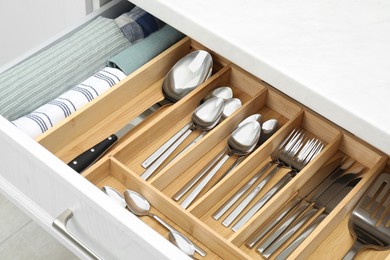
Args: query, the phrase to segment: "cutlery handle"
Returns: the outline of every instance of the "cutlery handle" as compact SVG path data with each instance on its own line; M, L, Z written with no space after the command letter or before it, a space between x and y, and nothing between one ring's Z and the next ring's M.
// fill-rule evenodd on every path
M179 233L185 237L187 237L186 236L177 230L157 215L151 214L150 216L153 218L168 230L171 231L173 231ZM195 244L193 244L196 252L198 252L202 257L206 256L206 252L198 246Z
M197 182L218 162L227 151L226 147L225 149L220 152L210 163L199 172L188 182L172 197L175 201L179 201L185 193L187 193L195 184Z
M286 174L257 202L252 207L232 228L232 229L235 233L240 228L259 210L263 207L265 203L269 201L274 195L276 193L287 183L293 178L290 174Z
M193 130L192 129L188 129L179 139L175 141L175 143L171 146L148 168L140 177L146 180L151 176L164 161L169 157L186 138L190 135Z
M245 159L245 156L242 156L238 157L234 163L229 167L227 171L225 171L225 173L221 175L221 176L216 183L220 182L225 176L226 176L236 167Z
M272 229L279 223L283 223L282 222L289 213L297 206L300 201L302 200L296 197L295 196L294 200L290 201L274 219L273 217L273 221L257 230L251 237L247 240L246 245L248 248L253 248L255 244L257 244L259 240L265 236Z
M144 161L141 163L142 167L146 169L147 168L159 157L162 155L164 151L165 151L190 128L192 124L190 123L188 123L174 135L161 146Z
M118 138L114 133L107 138L103 140L97 144L76 157L68 163L68 167L69 166L77 172L80 173L90 166L102 156L104 155L106 151L110 148L118 141Z
M310 205L307 201L302 201L298 208L296 208L294 212L286 219L278 229L273 232L267 237L265 241L264 241L258 246L257 250L262 253L263 252L275 241L276 241L281 234L290 227L291 223L293 223Z
M280 168L279 166L276 166L259 184L252 189L252 190L240 204L228 215L222 223L225 227L227 227L231 225L231 224L243 211L253 200L259 193L270 179L276 174Z
M186 151L193 145L195 144L206 135L208 131L204 131L190 143L171 160L167 164L167 166L171 164L174 160L180 156Z
M206 176L195 188L186 198L186 199L179 205L185 209L188 207L199 194L204 188L208 183L215 175L218 171L228 159L230 156L229 154L225 154L224 156Z
M300 218L295 224L287 229L277 240L272 243L272 245L267 248L262 254L264 257L268 258L276 251L292 236L312 217L318 212L318 209L314 208L313 208L308 211L302 216Z
M238 201L245 192L250 189L250 188L267 170L272 166L273 162L269 162L256 174L243 186L227 201L212 215L215 220L219 220L231 207L234 203Z
M274 259L276 260L282 260L287 259L287 258L303 241L318 225L327 215L326 214L322 214L316 218L299 236L298 238L297 238Z

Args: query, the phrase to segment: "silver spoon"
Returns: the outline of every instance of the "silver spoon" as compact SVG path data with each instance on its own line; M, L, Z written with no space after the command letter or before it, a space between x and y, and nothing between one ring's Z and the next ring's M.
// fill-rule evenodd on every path
M155 103L161 105L174 103L181 99L210 77L212 69L213 63L211 55L207 52L202 50L198 50L190 53L181 59L170 69L163 82L162 87L162 92L165 98ZM80 173L91 165L96 161L121 138L131 130L137 124L131 121L114 134L111 135L76 157L68 163L71 168Z
M175 150L194 130L198 128L204 131L211 129L217 125L222 114L224 107L224 100L220 98L216 97L206 101L196 109L192 115L192 125L175 143L170 146L168 150L153 163L141 176L145 180L149 178L157 169Z
M237 98L232 98L227 100L226 99L223 111L221 117L219 121L220 122L227 118L228 117L240 108L242 105L241 101ZM193 145L195 144L205 136L209 131L210 130L204 130L203 132L190 143L171 160L167 165L171 164L174 160L180 156L186 151Z
M196 184L208 171L214 167L226 152L227 148L223 149L218 155L214 157L212 161L205 167L199 172L188 182L177 192L176 192L172 198L176 201L178 201ZM235 129L236 129L251 121L257 121L261 126L262 115L260 114L254 114L250 116L249 116L239 123Z
M145 198L140 194L134 191L130 190L126 190L124 193L124 197L128 208L129 208L131 212L138 216L148 216L154 219L171 232L175 232L182 235L184 238L185 236L158 216L150 212L150 208L151 208L150 204L146 198ZM201 256L205 256L206 252L191 242L192 243L194 247L196 252L200 254ZM184 241L184 239L181 240Z
M216 165L208 174L183 201L180 206L186 209L193 201L228 159L231 156L235 154L238 155L245 155L251 152L255 148L259 138L261 129L260 124L256 121L251 121L234 130L228 140L228 151L220 160Z
M259 146L263 144L266 141L278 130L279 124L279 123L277 119L270 119L263 123L262 128L261 136L260 137L257 146Z
M190 128L192 124L191 123L191 122L187 124L168 140L154 152L146 159L142 162L141 166L146 169L147 168L159 157L161 156L163 152L167 150L176 140ZM233 92L231 88L226 86L224 87L220 87L213 90L213 91L206 95L206 97L201 101L201 105L205 101L212 98L213 97L219 97L224 99L225 101L229 99L233 98ZM226 109L226 104L225 107Z
M115 189L109 186L103 186L101 189L103 192L116 202L121 206L125 208L126 208L126 202L121 194Z
M195 252L195 248L192 242L186 237L182 234L176 231L177 230L171 230L173 231L169 231L169 240L185 253L190 256L193 256ZM123 196L115 189L109 186L103 186L101 189L102 191L121 206L125 209L127 205L125 200Z
M262 124L261 132L259 140L256 146L256 148L260 146L266 141L277 131L278 127L278 120L274 119L269 119L271 120L268 120ZM231 165L227 171L222 175L218 181L218 182L227 175L244 160L246 156L240 156L235 162L235 163Z
M231 88L227 86L222 86L224 87L219 87L215 89L209 93L202 99L202 103L214 97L219 97L224 99L225 101L229 99L233 98L233 92Z
M187 238L180 233L179 233L175 231L170 231L168 237L169 235L169 241L175 245L177 247L183 252L189 256L191 257L194 256L194 255L196 251L194 246L192 242Z
M242 107L242 103L240 99L236 98L231 98L225 101L225 107L224 109L221 117L221 121L225 119L231 115L235 112L240 108Z

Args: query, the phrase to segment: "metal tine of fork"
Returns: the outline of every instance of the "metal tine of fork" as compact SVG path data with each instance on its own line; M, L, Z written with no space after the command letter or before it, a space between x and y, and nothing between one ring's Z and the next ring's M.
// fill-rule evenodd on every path
M277 165L264 179L253 188L250 192L234 209L224 220L222 223L227 228L241 213L251 202L263 188L270 179L278 172L281 167L288 166L287 161L288 156L294 156L299 150L301 148L304 137L304 135L301 130L294 130L285 140L278 150L272 156L275 158L274 161ZM227 206L221 209L217 211L227 211ZM231 203L229 203L229 208L234 205ZM244 194L241 191L240 196ZM235 201L239 199L236 196ZM248 189L251 187L247 187Z
M289 166L293 169L285 174L278 183L277 183L261 198L236 222L232 228L233 231L237 231L240 228L257 212L282 188L306 165L301 164L304 161L305 157L301 157L299 162ZM298 151L297 156L300 154L306 154L309 150L309 154L311 154L311 151L316 151L322 146L316 147L318 146L313 146L307 137L303 140L302 136L301 142L305 143L302 148ZM229 225L237 218L237 211L235 217L232 221L232 216L229 215L225 220L223 223L225 226ZM287 160L288 162L288 158L281 158L281 160ZM241 206L240 210L241 208L240 214L243 209ZM226 221L229 217L229 222ZM251 202L254 198L253 196ZM312 158L312 156L309 157Z
M287 143L291 144L292 142L301 131L297 129L293 129L290 133L287 138L283 139L283 140L271 154L271 161L269 162L261 169L246 183L233 195L213 214L213 218L217 220L221 218L244 194L246 192L252 187L256 182L272 165L277 164L267 176L266 178L270 178L272 174L276 173L283 165L278 158L278 153L280 153L286 149Z

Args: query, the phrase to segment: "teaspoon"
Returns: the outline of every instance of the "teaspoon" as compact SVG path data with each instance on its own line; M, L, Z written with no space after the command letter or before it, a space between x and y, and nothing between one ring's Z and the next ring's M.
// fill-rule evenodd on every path
M181 59L170 69L165 78L162 85L162 93L164 98L155 104L171 104L177 102L210 77L212 69L213 63L211 55L207 52L202 50L198 50L190 53ZM71 168L80 173L96 161L122 137L135 127L133 120L114 134L111 135L76 157L68 163Z
M176 232L176 234L180 234L184 237L186 237L173 227L158 216L150 212L151 207L150 204L147 199L140 194L134 191L130 190L126 190L124 193L124 197L128 208L129 208L131 212L138 216L148 216L154 219L167 229L167 230ZM195 251L201 255L201 256L205 256L206 252L191 242L194 247ZM185 242L185 239L180 240ZM186 240L188 240L189 241L187 237Z
M170 146L168 150L153 163L141 176L145 180L149 178L157 169L175 150L194 130L198 128L204 131L211 129L217 125L221 117L224 107L224 99L216 97L206 101L202 104L193 112L192 117L192 125L175 143Z
M170 242L171 242L175 245L182 251L188 255L193 256L195 252L195 248L192 242L186 237L182 234L178 232L175 230L171 230L168 235L169 237ZM125 209L127 205L125 200L123 196L115 189L109 186L103 186L101 189L102 191L121 206Z

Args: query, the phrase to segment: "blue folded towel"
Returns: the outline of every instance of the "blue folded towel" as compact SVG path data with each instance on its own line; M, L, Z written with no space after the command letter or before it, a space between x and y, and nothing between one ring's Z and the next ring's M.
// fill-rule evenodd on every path
M162 29L158 31L153 33L145 39L134 44L108 60L107 66L120 69L127 75L128 75L140 67L181 39L184 38L185 35L168 25L165 25Z

